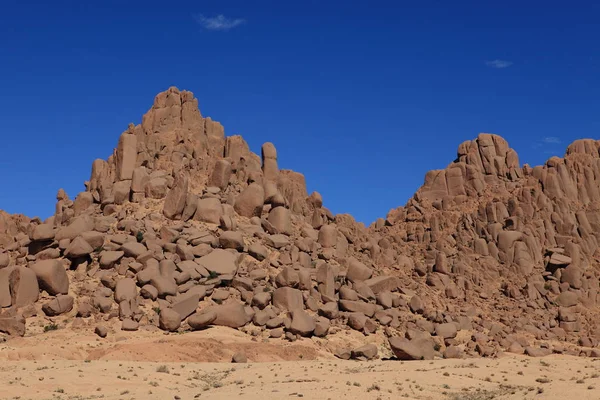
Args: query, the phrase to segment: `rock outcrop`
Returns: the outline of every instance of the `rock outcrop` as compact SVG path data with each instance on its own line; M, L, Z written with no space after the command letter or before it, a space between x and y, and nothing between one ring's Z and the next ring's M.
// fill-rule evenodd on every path
M44 221L0 212L0 331L10 335L25 335L24 315L44 314L49 318L120 318L123 330L135 330L150 324L166 331L201 330L211 325L225 326L274 340L297 340L308 336L327 337L348 329L387 337L391 351L400 359L430 359L434 357L492 356L504 351L539 354L558 341L566 344L553 350L588 356L600 339L599 321L600 281L599 257L600 225L600 141L578 140L568 147L564 158L553 157L540 167L520 166L516 152L499 135L483 134L459 146L456 159L446 169L428 172L423 185L405 206L394 209L367 228L348 215L331 214L319 193L308 194L303 174L281 169L274 143L263 144L260 156L251 152L242 136L226 136L221 124L202 116L192 93L171 88L157 96L151 109L143 116L142 123L123 132L114 151L106 160L94 160L86 189L72 200L63 190L58 191L55 215ZM339 356L366 359L377 357L377 347L368 345L353 349L338 349ZM104 326L97 335L107 336Z

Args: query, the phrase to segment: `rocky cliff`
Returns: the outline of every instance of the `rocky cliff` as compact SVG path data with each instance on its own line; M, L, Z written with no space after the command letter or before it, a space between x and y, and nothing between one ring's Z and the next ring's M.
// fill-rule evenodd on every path
M491 356L503 351L541 355L560 352L598 357L598 258L600 167L600 141L578 140L568 147L564 158L552 157L543 167L520 166L517 154L499 135L483 134L459 146L456 158L446 169L428 172L422 187L406 205L393 210L367 228L348 215L333 215L324 205L319 192L308 194L303 174L279 169L275 145L265 142L260 156L251 152L241 136L226 136L222 125L202 116L192 93L172 88L158 95L138 126L129 125L110 158L94 161L86 190L71 200L63 190L58 191L55 215L45 221L0 213L0 331L12 335L36 333L28 320L42 315L69 328L93 329L105 337L107 320L121 319L121 329L196 330L219 324L272 340L326 337L348 330L386 337L391 351L402 360L472 355ZM372 348L352 353L344 349L331 349L341 357L374 357Z

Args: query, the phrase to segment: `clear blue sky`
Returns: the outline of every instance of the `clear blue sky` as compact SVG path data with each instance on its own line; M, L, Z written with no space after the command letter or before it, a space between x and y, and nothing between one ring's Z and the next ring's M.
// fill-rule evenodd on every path
M278 149L280 167L305 173L309 191L318 190L333 213L349 212L367 224L406 201L422 183L427 170L446 167L455 157L458 144L483 132L501 133L518 152L522 163L540 164L552 155L562 155L568 143L580 137L598 137L600 123L600 2L508 1L245 1L135 1L131 0L49 1L5 0L0 3L0 129L2 140L0 159L0 209L45 218L53 214L56 192L62 186L73 199L90 175L92 160L109 156L129 122L140 123L142 114L151 106L155 94L173 85L196 93L203 114L224 123L227 135L242 134L256 153L263 142L272 141Z

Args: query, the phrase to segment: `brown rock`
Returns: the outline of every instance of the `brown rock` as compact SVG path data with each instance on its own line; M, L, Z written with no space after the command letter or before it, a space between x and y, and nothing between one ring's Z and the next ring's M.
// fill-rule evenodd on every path
M103 325L99 325L95 327L95 332L99 337L103 338L107 337L108 333L108 329L104 326Z
M426 339L407 340L407 339L396 337L389 337L389 343L392 351L397 358L401 360L431 360L434 356L434 351L430 341Z
M167 218L172 219L182 215L185 208L188 196L189 184L189 180L187 174L183 173L177 173L173 186L169 191L165 199L163 209L163 213Z
M273 293L273 305L279 309L282 310L292 311L298 309L304 309L304 303L301 290L295 289L288 287L282 287L277 289Z
M43 305L42 309L45 314L50 317L55 316L69 312L73 309L74 302L74 298L72 296L64 295L58 295L56 298L47 303Z
M182 318L178 312L172 309L168 308L164 308L160 310L159 321L159 327L164 330L171 332L175 332L180 327Z
M213 323L214 325L221 326L227 326L233 328L239 328L247 324L250 320L249 316L246 313L244 307L241 303L233 302L232 303L210 307L209 310L215 312L217 316Z
M435 334L445 339L454 338L457 336L457 329L455 324L453 323L445 323L441 324L437 324L435 327Z
M45 260L37 262L31 266L31 269L35 274L39 283L40 288L47 291L51 295L68 294L69 290L69 279L65 269L60 261L56 260Z
M234 249L238 251L243 251L244 247L244 240L242 234L239 232L227 231L223 232L219 238L219 242L222 248L229 249Z
M217 313L214 311L206 311L201 313L197 313L191 316L187 319L187 323L188 323L192 330L200 330L204 329L210 325L214 323L217 318Z
M372 275L373 271L368 267L356 259L351 257L348 261L348 268L346 276L351 282L364 281L368 280Z
M250 218L254 216L260 216L264 202L264 190L262 186L257 183L252 183L235 199L234 208L239 215Z
M198 306L200 299L200 294L196 292L191 292L180 296L174 301L171 308L179 314L182 320L186 318L195 312Z
M70 243L65 252L65 255L70 258L76 258L86 256L93 252L94 250L90 244L80 236L78 236Z
M351 351L351 358L356 359L371 360L377 357L378 351L376 344L367 344Z
M236 352L232 357L232 363L247 363L247 357L245 353L241 352Z
M139 323L135 321L130 318L126 318L122 321L121 330L126 331L137 331L139 328Z
M228 187L230 177L232 173L232 167L230 162L226 160L222 159L217 161L214 167L213 171L207 185L217 187L224 191Z
M123 251L125 256L127 257L131 257L136 258L141 255L145 253L148 250L144 244L133 241L128 241L121 246L120 250Z
M119 303L123 301L130 301L134 300L137 296L137 289L136 284L134 280L130 278L124 278L117 281L115 289L114 296L115 302Z
M215 249L209 254L198 259L197 258L197 263L205 268L210 272L220 275L235 275L238 267L237 264L238 254L225 250L219 249Z
M289 209L279 206L280 207L275 207L269 212L268 221L275 229L277 233L288 235L292 235L292 228L291 215Z
M204 198L204 199L198 199L195 213L193 219L199 221L215 224L220 224L220 220L223 214L223 206L218 198Z
M132 179L137 157L137 140L135 135L125 132L120 137L116 152L116 171L117 179L121 181Z
M288 330L294 334L302 336L310 336L316 328L316 324L314 319L307 313L301 309L297 308L292 311L292 322L290 327Z
M0 315L0 332L12 336L24 336L26 331L26 323L25 318L21 315L12 316L8 316Z

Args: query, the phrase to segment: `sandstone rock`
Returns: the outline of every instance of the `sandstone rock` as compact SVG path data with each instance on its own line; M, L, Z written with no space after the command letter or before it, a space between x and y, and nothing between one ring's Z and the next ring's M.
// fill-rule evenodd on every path
M525 348L525 354L532 357L543 357L552 354L552 350L544 348L539 348L531 347L532 346Z
M72 241L65 251L65 255L70 258L76 258L86 256L93 252L94 250L91 245L80 236L78 236Z
M255 244L250 245L248 249L248 254L255 258L259 261L266 259L268 255L268 251L266 247L258 243L253 243Z
M358 359L371 360L377 357L378 351L376 344L367 344L351 351L351 358Z
M217 161L214 167L213 171L207 185L218 187L222 190L224 190L228 187L230 177L232 173L232 167L230 162L226 160L222 159Z
M292 311L292 322L289 331L295 334L302 336L310 336L316 328L316 324L314 319L305 311L299 308L297 308Z
M444 323L442 324L437 324L435 327L435 334L445 339L454 338L456 337L458 332L457 331L456 325L453 323Z
M217 316L213 323L214 325L231 327L232 328L240 328L250 321L250 319L246 313L244 307L241 303L233 302L232 303L210 307L208 311L215 312Z
M69 290L69 279L65 269L60 261L56 260L45 260L37 262L31 266L31 269L35 274L39 283L40 288L47 291L51 295L68 294Z
M273 305L281 310L293 311L297 309L304 309L304 303L301 290L295 289L288 287L282 287L277 289L273 293Z
M348 261L348 268L346 276L348 280L353 282L360 281L365 281L369 279L372 275L372 270L368 267L359 261L351 257Z
M219 238L219 242L222 248L229 249L234 249L238 251L243 251L244 247L244 240L242 234L239 232L226 231L228 232L223 232Z
M221 203L219 199L215 198L204 198L198 200L195 213L193 219L199 221L215 224L220 224L220 219L223 214L223 208Z
M101 268L106 269L110 269L126 254L122 251L102 251L100 254L100 258L99 263Z
M277 233L288 235L292 234L293 229L292 228L291 215L289 209L279 206L275 207L269 212L268 221L275 229Z
M198 259L197 263L205 268L210 272L220 275L235 275L238 267L237 262L238 255L229 251L219 249L215 249L209 254Z
M126 331L137 331L139 328L139 323L129 318L126 318L122 321L121 330Z
M121 181L132 179L137 156L137 140L135 135L125 132L120 137L116 152L116 171L117 179Z
M189 179L187 175L183 173L177 173L173 186L169 191L165 199L163 209L163 213L167 218L172 219L183 214L188 197L189 183Z
M106 338L108 334L108 330L105 326L101 325L99 325L95 327L95 332L98 336L102 338Z
M114 296L115 302L119 303L123 301L129 301L134 300L137 296L137 289L136 284L134 280L130 278L125 278L117 281L115 289Z
M433 359L434 355L433 347L431 345L427 340L419 339L410 341L406 339L397 337L389 337L389 343L392 351L397 358L401 360L429 360Z
M232 363L247 363L247 357L245 353L241 352L236 352L232 357Z
M262 186L256 183L252 183L235 199L234 208L239 215L250 218L254 216L260 216L264 202L264 190Z
M74 302L74 298L72 296L64 295L58 295L56 298L47 303L43 305L42 309L45 314L50 317L55 316L69 312L73 309Z
M21 315L12 316L8 316L0 315L0 332L12 336L24 336L26 331L26 323L25 318Z
M186 293L187 294L182 295L175 300L172 305L172 309L177 312L180 316L182 320L185 319L196 311L201 297L199 293L196 292Z
M161 310L159 317L159 327L164 330L171 332L175 332L180 327L182 318L178 312L169 308L165 308Z
M214 311L205 311L207 312L198 313L191 316L187 319L187 323L188 323L192 330L199 330L204 329L210 325L214 323L217 318L217 313Z
M53 240L56 234L56 230L54 226L50 224L40 224L35 227L31 236L32 241L44 241Z
M9 254L5 253L0 253L0 269L8 267L10 264L10 258Z
M120 250L123 251L125 256L127 257L131 257L136 258L141 255L145 253L148 249L141 243L131 241L125 243L121 246Z

